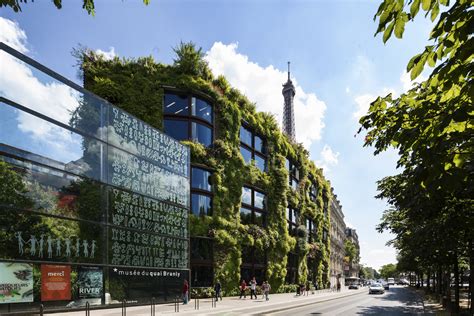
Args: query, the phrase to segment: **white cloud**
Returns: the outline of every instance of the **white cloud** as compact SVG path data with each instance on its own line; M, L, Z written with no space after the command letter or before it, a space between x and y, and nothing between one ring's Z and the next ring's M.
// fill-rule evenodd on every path
M109 47L109 51L104 51L100 49L95 50L95 53L103 56L105 60L111 60L118 55L116 53L114 47Z
M265 68L249 60L248 56L241 54L237 52L238 44L234 43L227 45L220 42L215 42L211 49L207 52L205 58L208 62L211 69L215 75L224 75L232 86L238 89L248 97L252 102L256 102L257 110L270 113L274 115L281 127L283 112L283 107L284 103L282 93L282 84L287 81L287 72L279 70L272 65L267 66ZM321 138L322 131L325 126L323 119L326 108L326 104L322 101L318 99L314 93L305 92L295 79L292 79L296 92L294 101L295 113L296 137L297 141L303 143L306 148L310 147L312 142L322 139Z
M0 53L0 64L3 68L0 72L0 95L4 97L63 123L68 124L72 111L79 106L80 93L31 67L1 50ZM72 148L79 142L70 133L49 123L38 119L24 112L17 112L18 129L31 137L32 141L42 144L51 148L51 155L58 155L53 158L71 157L71 151L64 148ZM24 53L28 52L27 47L27 36L17 23L0 17L1 41Z
M4 42L4 43L21 52L24 53L28 52L28 49L26 47L26 40L27 38L25 33L19 26L16 22L0 17L0 42Z
M320 154L320 159L316 161L316 165L324 170L326 173L330 171L332 167L337 165L338 163L338 158L340 154L339 152L334 152L330 146L326 144L325 144Z
M370 266L378 270L384 265L397 262L396 257L397 253L395 248L387 246L381 248L377 248L361 247L361 262L366 262Z

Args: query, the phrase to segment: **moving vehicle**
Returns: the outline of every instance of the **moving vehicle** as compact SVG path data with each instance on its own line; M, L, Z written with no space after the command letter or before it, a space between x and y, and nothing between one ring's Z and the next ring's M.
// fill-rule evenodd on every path
M346 277L345 280L345 285L348 286L348 289L359 289L360 285L360 278L356 277Z
M383 294L385 291L384 287L379 283L374 283L369 286L369 294L377 294L375 293Z
M395 279L393 278L387 278L387 281L388 285L395 285Z

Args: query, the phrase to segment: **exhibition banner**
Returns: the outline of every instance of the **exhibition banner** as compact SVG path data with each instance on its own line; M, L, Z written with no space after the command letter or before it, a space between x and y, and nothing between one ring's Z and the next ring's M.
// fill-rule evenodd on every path
M101 267L97 267L80 266L78 269L78 277L77 281L78 291L78 298L82 299L93 298L101 298L103 291L103 271Z
M0 262L0 304L13 303L33 302L33 265L24 263L12 263Z
M41 267L41 301L71 300L71 266L61 265L44 265L44 263Z

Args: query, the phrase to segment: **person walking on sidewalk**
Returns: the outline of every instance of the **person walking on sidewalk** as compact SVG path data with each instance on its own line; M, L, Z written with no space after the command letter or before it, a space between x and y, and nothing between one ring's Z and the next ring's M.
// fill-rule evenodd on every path
M185 278L182 291L183 299L183 304L187 304L188 303L189 291L189 285L187 280Z
M262 289L265 296L267 302L269 299L269 293L271 289L271 288L270 284L266 281L265 280L262 286Z
M218 279L214 287L215 295L215 296L216 302L220 296L220 300L222 301L221 286L221 284Z
M253 277L253 278L250 282L251 296L251 300L254 296L256 300L257 299L256 290L257 283L255 277Z
M245 300L246 296L246 291L245 293L247 285L244 279L243 278L240 284L240 295L239 299L241 299L243 294Z
M341 288L341 284L339 280L337 282L337 292L340 292Z

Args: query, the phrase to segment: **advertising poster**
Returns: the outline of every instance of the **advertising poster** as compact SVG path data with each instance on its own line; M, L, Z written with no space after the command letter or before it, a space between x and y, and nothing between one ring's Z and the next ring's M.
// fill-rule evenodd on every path
M0 304L13 303L33 302L33 265L24 263L12 263L0 262Z
M80 266L78 269L78 277L77 281L78 291L78 298L82 299L95 298L101 298L103 291L103 272L102 268L98 267L86 267Z
M41 301L71 300L71 280L70 276L71 272L71 266L61 265L41 265Z

